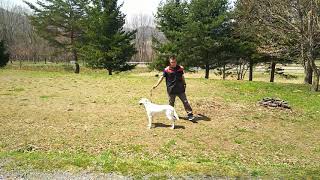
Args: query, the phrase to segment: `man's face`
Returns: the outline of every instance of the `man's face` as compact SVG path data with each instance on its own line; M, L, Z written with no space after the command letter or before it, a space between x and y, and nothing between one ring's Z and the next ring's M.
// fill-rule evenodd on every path
M175 68L177 66L177 62L176 59L170 59L170 67Z

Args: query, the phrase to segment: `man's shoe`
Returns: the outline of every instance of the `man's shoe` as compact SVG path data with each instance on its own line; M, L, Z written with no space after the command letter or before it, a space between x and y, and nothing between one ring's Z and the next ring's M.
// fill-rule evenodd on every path
M196 118L192 115L194 114L188 114L188 120L190 121L192 121Z

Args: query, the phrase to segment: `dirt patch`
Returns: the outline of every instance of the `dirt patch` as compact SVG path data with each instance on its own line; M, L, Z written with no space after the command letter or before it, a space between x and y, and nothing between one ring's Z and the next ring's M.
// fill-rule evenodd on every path
M188 79L188 85L187 94L195 113L199 117L196 123L185 120L177 121L177 129L172 130L167 126L172 123L162 116L155 117L154 122L156 126L152 130L147 130L147 118L144 108L138 104L140 98L149 96L151 88L157 78L126 76L101 77L67 74L63 76L57 76L42 74L41 76L26 72L19 74L10 71L0 74L0 108L6 111L0 111L0 152L39 152L43 153L58 152L76 153L83 152L93 156L98 156L111 150L119 161L142 159L148 160L165 160L167 165L171 163L177 172L184 172L189 168L197 172L210 172L211 167L221 167L221 173L230 174L247 173L254 167L264 168L268 166L277 167L287 162L299 167L303 165L315 166L320 160L319 151L315 151L320 145L318 141L319 133L319 123L312 121L303 121L299 114L269 110L254 104L248 104L240 102L227 102L221 97L214 97L214 94L220 94L224 87L220 86L212 81L201 81L197 79ZM164 83L154 93L152 101L158 104L168 104L167 96ZM177 98L175 106L179 115L184 116L185 111L181 102ZM188 162L179 166L177 162Z

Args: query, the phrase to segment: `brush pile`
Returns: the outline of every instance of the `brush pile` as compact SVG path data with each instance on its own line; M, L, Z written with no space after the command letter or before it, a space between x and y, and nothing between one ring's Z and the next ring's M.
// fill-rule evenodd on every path
M266 97L267 98L263 98L263 100L259 101L259 104L266 107L278 108L291 109L290 104L289 106L288 102L278 99L277 99Z

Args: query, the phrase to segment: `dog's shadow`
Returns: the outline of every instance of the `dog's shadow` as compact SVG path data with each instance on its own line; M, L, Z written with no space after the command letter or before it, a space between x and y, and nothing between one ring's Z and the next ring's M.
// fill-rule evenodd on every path
M171 127L171 125L167 125L162 123L153 123L155 128L166 128ZM180 125L175 125L175 129L185 129L185 127Z
M211 118L208 117L202 114L198 114L193 117L195 117L194 120L193 120L190 122L197 123L199 122L197 121L211 121ZM178 117L181 119L189 121L188 118L189 117Z

